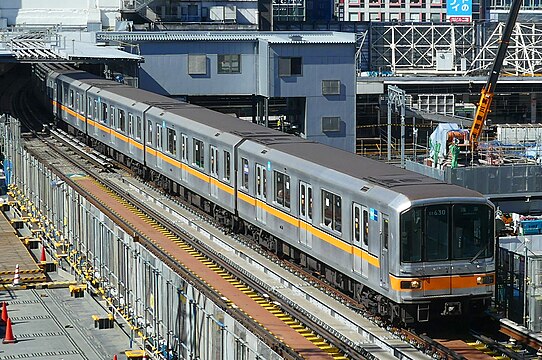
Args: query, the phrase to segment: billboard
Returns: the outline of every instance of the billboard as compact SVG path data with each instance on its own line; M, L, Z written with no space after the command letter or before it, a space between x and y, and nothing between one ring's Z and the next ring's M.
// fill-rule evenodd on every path
M447 0L447 17L448 21L453 22L472 22L472 0Z

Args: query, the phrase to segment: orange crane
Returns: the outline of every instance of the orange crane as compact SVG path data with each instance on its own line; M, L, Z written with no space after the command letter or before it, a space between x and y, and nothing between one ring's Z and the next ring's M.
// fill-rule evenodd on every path
M505 27L500 42L497 54L494 60L488 80L486 84L481 91L481 95L470 132L469 139L470 145L473 150L477 149L477 144L490 111L490 108L494 95L495 88L501 69L508 47L513 29L515 25L522 2L521 0L512 0L512 4Z

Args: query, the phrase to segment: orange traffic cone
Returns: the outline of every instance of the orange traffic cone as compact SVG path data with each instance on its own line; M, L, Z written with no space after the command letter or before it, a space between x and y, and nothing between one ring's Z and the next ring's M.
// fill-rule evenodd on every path
M20 279L19 268L19 264L17 264L15 270L15 272L13 281L12 285L17 286L15 285L20 285Z
M2 309L1 318L4 323L6 323L8 319L7 307L6 302L3 302L2 305Z
M14 336L12 331L12 327L11 320L8 316L6 327L5 336L3 342L4 344L13 343L17 342L17 340Z
M42 247L40 261L42 263L46 263L46 255L45 248L42 244Z

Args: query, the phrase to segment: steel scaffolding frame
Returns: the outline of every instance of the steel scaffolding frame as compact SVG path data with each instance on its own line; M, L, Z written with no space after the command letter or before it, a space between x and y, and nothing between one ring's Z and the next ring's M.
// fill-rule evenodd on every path
M495 57L500 37L504 28L504 23L464 24L430 24L410 23L408 24L373 24L369 29L370 70L383 74L387 72L391 75L411 74L446 75L482 75L486 74ZM534 76L542 73L542 24L534 23L527 24L516 24L505 62L505 69L507 73L517 75ZM451 68L445 70L437 69L437 57L443 53L451 54Z

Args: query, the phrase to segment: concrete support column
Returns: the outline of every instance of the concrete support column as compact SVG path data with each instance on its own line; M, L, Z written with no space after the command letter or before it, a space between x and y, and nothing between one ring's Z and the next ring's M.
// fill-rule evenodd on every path
M535 93L531 93L531 123L537 123L537 94Z

